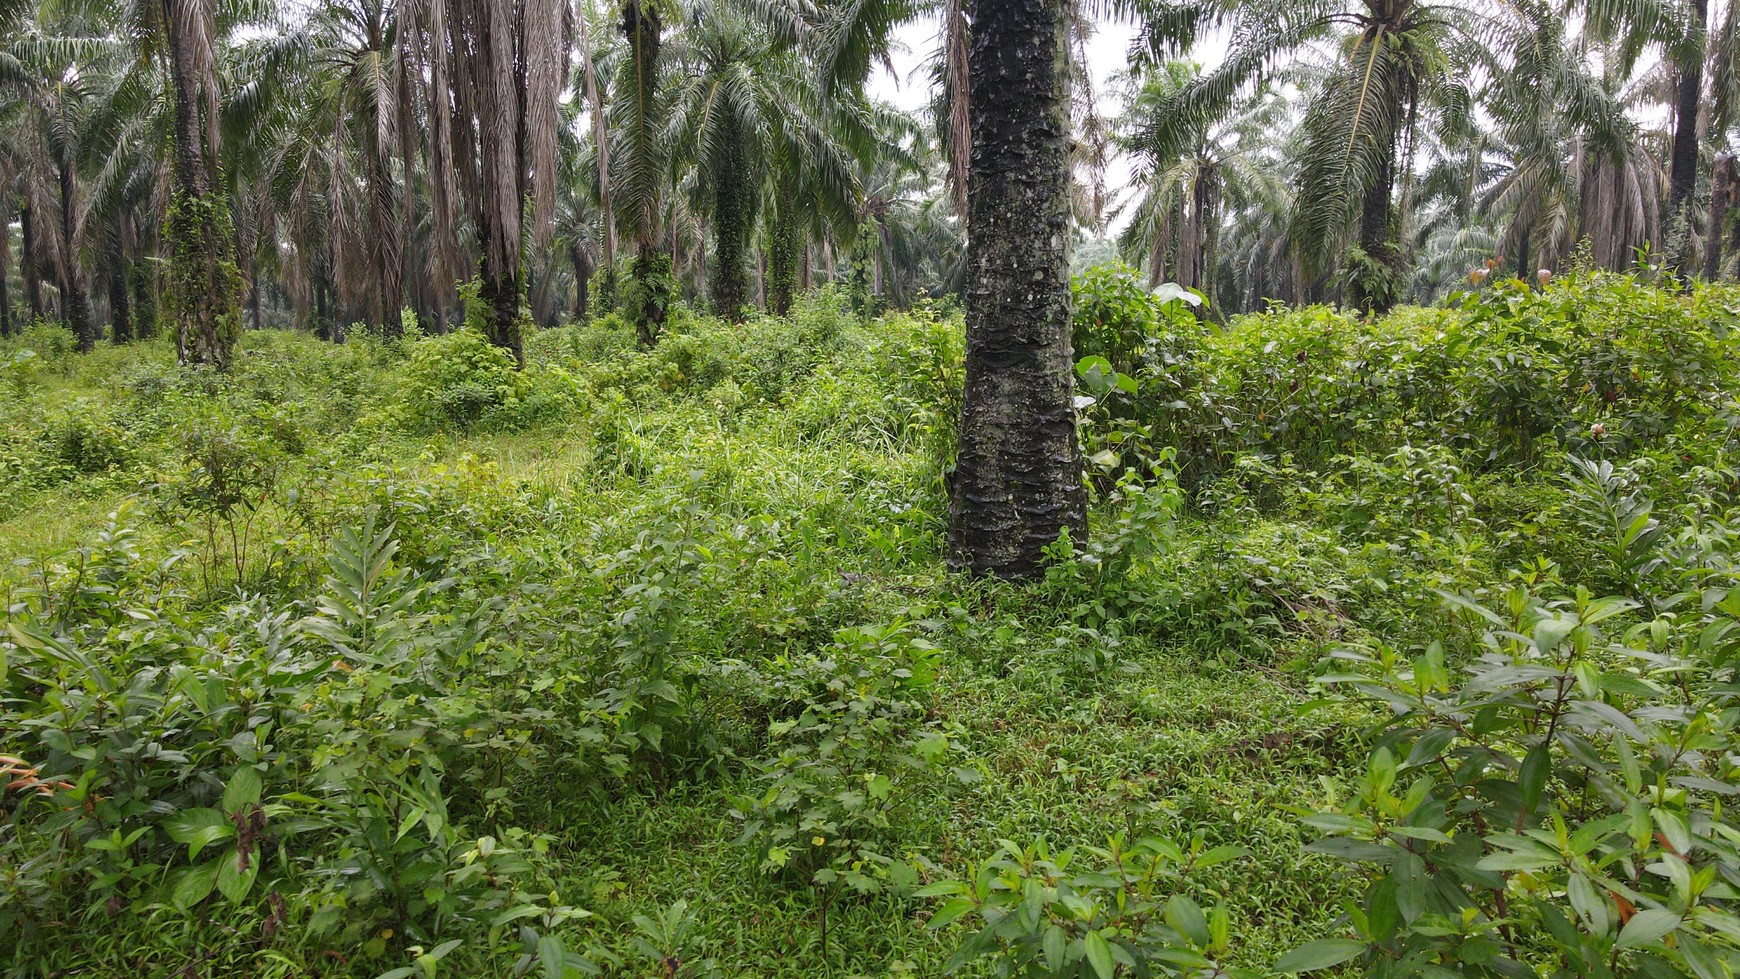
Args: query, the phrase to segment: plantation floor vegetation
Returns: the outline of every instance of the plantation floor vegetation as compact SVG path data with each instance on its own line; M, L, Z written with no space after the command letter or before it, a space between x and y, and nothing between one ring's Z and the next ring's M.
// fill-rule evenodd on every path
M865 319L825 292L783 316L730 324L678 311L651 351L616 317L526 335L526 368L475 332L331 345L288 331L245 334L231 376L180 368L160 340L74 353L68 332L41 322L0 348L0 587L8 612L0 653L0 960L15 976L637 976L1130 975L1139 961L1163 975L1456 963L1469 976L1509 959L1563 974L1698 974L1732 960L1736 835L1714 799L1733 791L1731 565L1740 293L1710 287L1687 295L1615 275L1566 276L1543 293L1512 283L1373 321L1314 307L1207 325L1177 293L1149 294L1126 269L1081 275L1073 287L1092 535L1058 542L1044 579L1020 587L949 576L941 560L963 357L959 314L931 307ZM1550 828L1556 819L1617 856L1542 861L1498 830ZM1686 853L1687 877L1639 869L1674 859Z

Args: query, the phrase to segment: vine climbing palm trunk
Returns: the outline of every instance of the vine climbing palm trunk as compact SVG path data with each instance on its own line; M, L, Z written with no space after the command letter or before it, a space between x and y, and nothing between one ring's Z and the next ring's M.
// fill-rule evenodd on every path
M781 179L781 192L774 204L775 211L768 237L768 299L770 310L776 315L784 316L789 313L794 295L798 288L799 268L805 246L799 240L796 200L787 180Z
M972 11L971 70L971 166L969 174L966 378L950 513L949 562L955 569L1007 577L1031 576L1040 570L1045 548L1066 531L1079 543L1086 535L1085 493L1075 413L1068 280L1070 224L1065 13L1063 0L977 0Z
M744 136L734 117L728 114L723 126L725 131L713 158L715 230L718 244L713 282L713 298L718 314L730 321L741 321L744 306L748 300L748 286L745 267L748 238L754 219L754 187L743 160L741 147Z
M216 181L218 96L213 46L215 26L210 0L161 0L174 95L174 191L163 234L169 250L165 298L176 326L178 356L182 363L203 364L227 371L240 330L240 275L235 261L233 223Z

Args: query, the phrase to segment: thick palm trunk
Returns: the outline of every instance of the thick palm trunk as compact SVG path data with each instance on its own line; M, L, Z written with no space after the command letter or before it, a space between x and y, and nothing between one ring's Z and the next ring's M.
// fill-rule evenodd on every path
M227 371L240 329L240 275L236 265L232 227L228 207L216 188L217 122L218 97L211 41L216 31L209 0L162 0L174 93L175 190L164 230L169 249L166 297L176 322L178 355L182 363L205 364Z
M1704 278L1708 281L1717 281L1722 273L1724 242L1728 213L1740 191L1740 170L1737 170L1735 156L1724 153L1715 160L1713 170L1709 225L1705 238Z
M414 46L420 57L415 75L419 79L426 77L425 99L428 107L428 134L424 147L431 211L431 273L438 330L445 331L461 264L456 230L457 216L455 169L453 162L453 121L450 94L455 91L450 79L450 58L445 0L429 0L422 12L428 23L414 19L419 41ZM421 53L427 51L427 74L423 70Z
M1218 290L1219 270L1218 259L1221 231L1222 180L1218 168L1210 168L1205 180L1206 190L1203 200L1204 209L1203 282L1201 290L1208 297L1210 314L1217 319L1225 319L1221 311Z
M418 144L416 133L417 118L411 81L416 71L410 50L416 35L410 24L402 23L396 49L398 56L398 74L395 87L399 154L403 170L403 189L399 212L400 270L409 301L420 323L428 321L432 315L425 265L420 259L416 241L418 199L415 175ZM406 13L405 20L415 20Z
M143 260L131 262L128 271L128 284L134 336L138 339L150 339L156 335L158 322L157 288L154 271L154 263L149 260L148 249L141 243L140 256Z
M1362 200L1359 239L1360 248L1371 261L1393 265L1395 244L1394 240L1392 199L1395 163L1395 137L1391 134L1371 185L1365 189ZM1348 301L1362 310L1378 313L1387 312L1394 303L1394 291L1385 283L1374 288L1366 282L1366 277L1362 275L1352 279Z
M127 281L124 271L118 268L107 274L111 324L111 342L118 344L125 343L133 340L133 330Z
M1697 133L1704 52L1701 43L1676 64L1677 84L1674 133L1669 167L1668 236L1676 252L1668 257L1674 269L1690 270L1692 229L1692 201L1696 187L1699 150ZM1707 20L1707 0L1690 0L1689 6L1696 38L1702 38Z
M257 237L243 221L236 221L235 245L240 279L244 286L243 298L250 328L256 331L264 329L258 254Z
M386 148L379 146L372 132L365 165L373 229L370 250L374 264L378 290L373 298L370 311L377 331L385 337L399 337L402 333L400 310L404 293L402 231L397 214L393 184L387 172Z
M597 80L586 21L586 6L581 4L575 11L582 65L584 92L591 121L598 175L598 186L602 232L600 242L603 266L615 272L617 244L610 163L608 126L600 87Z
M798 283L800 259L807 248L798 241L796 203L790 194L782 194L777 204L768 245L768 288L770 309L776 315L785 315L789 313Z
M1149 257L1149 288L1156 287L1165 281L1169 259L1172 251L1172 221L1173 209L1169 208L1156 217Z
M483 254L480 296L489 307L484 330L492 342L513 354L517 362L523 363L524 354L518 310L522 292L521 243L521 191L520 156L522 116L516 70L514 23L511 0L474 0L473 25L477 31L477 118L481 127L481 199L479 233Z
M314 322L314 329L316 338L327 341L336 342L337 338L331 328L327 308L327 290L324 276L317 271L313 288L315 313Z
M9 208L12 201L9 193L0 196L0 337L8 337L14 334L14 327L9 286L10 246L10 219Z
M970 58L972 150L969 195L966 374L957 464L950 509L949 564L956 569L1011 578L1038 573L1045 550L1064 530L1080 543L1087 531L1081 455L1076 428L1068 280L1070 223L1064 0L976 0Z
M110 244L110 253L105 272L109 299L111 330L111 341L118 344L130 341L134 337L129 293L128 264L126 256L126 219L124 215L116 215L113 239Z
M70 163L63 160L57 167L57 178L60 200L61 235L62 301L67 320L76 338L79 351L88 353L93 350L97 339L95 326L92 322L84 275L77 244L77 207L76 186Z
M585 324L589 319L589 284L592 274L592 261L586 250L578 244L570 244L569 255L574 271L575 290L573 310L574 323Z
M21 229L20 274L30 317L35 320L43 316L43 304L37 258L37 244L33 219L33 208L27 198L20 208Z
M747 242L753 219L753 188L748 184L751 177L743 165L738 149L743 135L728 121L723 139L724 148L713 162L714 188L714 222L717 241L712 278L712 292L717 314L733 322L741 321L743 308L748 301L745 263Z
M624 179L618 184L626 203L625 228L634 235L636 252L623 293L623 313L634 324L640 344L650 347L658 341L675 288L677 250L663 244L663 179L665 160L659 131L662 120L657 82L659 56L662 44L662 21L656 5L638 0L624 0L620 28L627 46L618 94L625 133L626 159L619 160Z

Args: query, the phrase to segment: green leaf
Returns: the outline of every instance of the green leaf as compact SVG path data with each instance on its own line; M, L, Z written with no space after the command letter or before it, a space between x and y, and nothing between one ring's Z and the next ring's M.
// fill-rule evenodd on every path
M566 965L566 950L561 938L553 934L545 934L537 941L537 955L547 979L563 979Z
M1060 926L1053 924L1047 927L1042 940L1042 948L1045 958L1046 966L1052 973L1061 973L1065 964L1065 957L1067 949L1067 935Z
M262 787L262 779L258 770L250 766L237 769L226 786L222 801L222 809L226 812L232 813L246 806L257 804L261 801Z
M404 838L428 814L427 810L421 807L413 806L401 820L394 838L395 843Z
M970 893L971 888L967 882L958 880L947 880L928 885L913 892L915 897L932 897L965 894Z
M216 879L217 889L230 904L239 904L250 892L259 872L259 859L250 859L247 871L239 870L239 858L228 854L220 861L221 866Z
M1168 900L1165 915L1167 923L1184 935L1197 948L1207 947L1211 942L1206 917L1200 907L1189 898L1183 895L1174 895Z
M1520 768L1519 787L1522 797L1522 804L1525 812L1532 812L1539 804L1551 767L1550 752L1545 744L1536 744L1527 754Z
M927 925L929 929L940 929L955 921L975 908L975 903L971 898L963 897L958 897L944 903L931 918Z
M1534 851L1530 852L1500 852L1487 855L1474 864L1478 870L1501 871L1518 871L1539 869L1560 864L1564 861L1560 855Z
M1616 948L1632 948L1656 942L1674 930L1681 923L1681 915L1662 909L1648 909L1636 912L1620 931L1616 944Z
M211 808L195 808L181 811L164 822L164 830L171 840L185 844L189 847L189 859L195 858L203 848L215 842L235 836L235 827L223 813Z
M1328 968L1348 961L1366 950L1365 942L1349 939L1318 939L1288 952L1275 964L1274 971L1286 974L1302 973Z
M1250 852L1246 847L1226 845L1212 848L1204 852L1197 857L1194 865L1198 868L1204 868L1226 862L1246 856Z
M1411 768L1436 761L1451 743L1455 734L1451 729L1440 728L1427 731L1414 742L1402 767Z
M188 910L202 901L211 893L215 886L224 860L218 859L199 866L186 869L173 886L171 892L171 903L183 911Z
M1388 748L1380 747L1372 755L1369 761L1368 782L1377 793L1387 792L1394 783L1397 772L1397 766L1394 758Z
M1575 628L1577 623L1573 620L1555 617L1541 619L1533 628L1533 638L1542 656L1552 654L1564 640Z
M1087 960L1101 979L1113 979L1115 967L1112 951L1104 937L1097 931L1089 931L1085 938L1085 951Z

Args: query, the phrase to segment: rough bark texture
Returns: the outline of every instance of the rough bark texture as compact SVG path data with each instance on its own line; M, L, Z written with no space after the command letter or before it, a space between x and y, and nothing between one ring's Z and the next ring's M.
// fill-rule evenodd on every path
M431 225L430 262L437 330L445 333L454 299L455 282L461 266L457 242L455 200L455 169L451 159L453 155L449 69L445 0L431 0L422 8L422 19L412 18L418 36L412 47L416 58L412 77L426 81L424 95L428 110L427 137L423 146L430 199Z
M1203 205L1206 212L1204 220L1203 269L1203 280L1200 288L1209 298L1209 314L1217 319L1221 318L1221 299L1218 293L1219 270L1218 257L1221 229L1221 219L1223 184L1218 166L1208 168L1204 181L1207 185L1203 198Z
M148 339L154 337L157 331L157 288L152 264L149 260L134 262L129 266L128 281L131 297L131 307L134 336L139 339Z
M1692 199L1696 189L1699 152L1697 131L1702 84L1703 48L1701 42L1676 68L1676 92L1675 127L1670 160L1668 216L1669 240L1674 243L1675 254L1668 256L1673 269L1688 271L1691 259ZM1689 7L1697 37L1702 39L1707 21L1707 0L1691 0Z
M589 321L589 285L593 270L591 258L586 249L577 244L570 244L569 255L574 271L575 287L573 311L574 323L584 324Z
M38 267L36 242L33 224L33 208L27 199L20 208L21 229L20 273L30 317L35 320L43 315L43 304Z
M428 285L417 242L419 200L415 175L419 141L415 132L419 125L411 79L416 71L408 39L414 35L409 23L401 23L399 39L396 44L398 55L398 73L395 86L395 118L403 180L399 210L400 268L405 291L420 324L433 318Z
M475 0L478 35L478 120L483 129L480 146L482 201L479 230L483 253L481 295L491 309L485 329L491 342L512 352L518 364L525 361L518 313L521 296L521 128L524 122L516 71L516 45L511 0Z
M1063 0L978 0L974 5L970 63L972 156L969 184L966 375L957 467L951 501L949 563L958 570L1007 577L1029 576L1040 570L1044 549L1066 530L1078 543L1086 537L1085 494L1075 412L1068 282L1070 219Z
M388 170L387 149L371 138L364 152L365 170L373 232L370 238L369 250L379 290L371 297L370 310L374 328L383 336L396 337L402 334L400 311L404 293L402 226L399 221L394 183Z
M798 284L800 259L806 248L799 242L795 195L783 192L776 204L776 209L768 243L768 300L770 309L774 314L783 316L789 313Z
M8 212L11 202L9 193L0 197L0 337L7 337L13 335L14 329L9 288L10 242L10 216Z
M1736 166L1736 158L1724 152L1715 159L1713 167L1709 225L1705 238L1704 279L1714 282L1721 276L1724 242L1728 213L1740 191L1740 170Z
M57 168L57 175L60 201L61 234L62 300L68 322L76 338L79 351L88 353L93 350L97 338L95 325L92 321L83 270L78 247L78 215L75 179L69 161L62 160Z
M218 94L212 45L215 29L210 0L163 0L174 95L175 190L163 234L169 246L166 298L176 322L178 355L182 363L208 364L227 371L240 328L240 274L235 261L235 243L228 208L217 186Z
M521 195L529 203L530 221L529 236L537 252L547 251L553 239L559 148L559 101L568 73L569 53L565 9L568 0L524 0L519 6L519 97L522 105L520 159Z
M327 309L327 290L323 276L317 274L314 284L314 298L315 308L314 331L317 338L322 340L336 342L337 338L331 327Z
M597 80L586 22L586 9L583 5L575 10L582 61L584 92L588 107L596 156L600 210L602 260L604 267L614 270L616 266L616 230L610 174L609 137L601 89Z
M106 278L109 301L112 342L119 344L133 339L133 334L125 240L125 216L117 216L106 272Z
M1396 149L1394 135L1390 134L1385 155L1371 184L1365 191L1362 200L1359 243L1361 248L1371 260L1389 263L1393 258L1392 198ZM1361 309L1379 313L1386 312L1393 304L1395 291L1387 288L1380 290L1365 288L1363 277L1356 277L1352 284L1350 302Z

